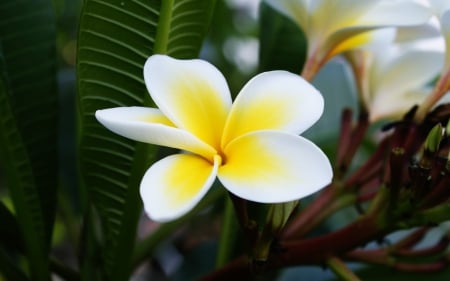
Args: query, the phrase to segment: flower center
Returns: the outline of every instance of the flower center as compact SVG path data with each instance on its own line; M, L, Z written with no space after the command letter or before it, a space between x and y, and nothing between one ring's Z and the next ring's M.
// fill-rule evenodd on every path
M220 162L219 166L222 165L224 165L225 164L227 159L225 154L221 151L219 151L217 155L218 155L219 158L220 156Z

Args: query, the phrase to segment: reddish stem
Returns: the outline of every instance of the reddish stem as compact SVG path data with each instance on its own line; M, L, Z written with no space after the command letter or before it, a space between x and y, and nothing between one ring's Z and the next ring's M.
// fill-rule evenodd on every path
M356 153L356 152L364 138L366 132L369 125L368 114L360 114L357 125L352 129L352 111L349 109L345 109L342 114L341 123L341 133L339 138L337 154L336 161L336 166L340 174L345 173L350 165Z
M326 213L322 211L328 207L335 197L336 193L336 188L331 184L323 190L313 202L297 216L286 226L282 234L282 239L290 239L303 237L306 234L319 223L323 220Z
M436 254L443 253L447 248L450 242L448 238L445 236L440 239L440 240L437 244L423 249L400 249L395 251L395 254L399 256L408 257L424 257L431 256Z
M422 121L426 116L429 111L450 88L450 68L447 68L443 74L442 74L437 83L436 83L432 93L428 95L426 100L421 104L415 117L418 122Z
M352 110L347 108L343 110L341 118L341 124L340 137L339 135L337 154L335 164L338 170L338 171L342 172L346 169L342 166L344 166L344 162L345 156L349 148L351 142L352 136Z
M395 243L393 247L394 251L396 251L402 249L408 249L413 247L421 241L425 236L429 229L429 227L422 227L414 231L399 241Z
M368 115L366 114L361 114L359 117L358 122L351 135L351 141L349 146L345 154L344 162L341 164L343 164L345 169L347 169L350 165L355 155L363 140L369 125Z
M444 201L448 200L450 193L449 184L450 186L450 175L447 171L443 177L439 179L435 186L433 186L431 191L427 194L423 201L423 208L429 208L444 202Z
M364 250L360 250L358 249L345 254L345 258L346 260L355 261L374 264L381 265L389 266L393 264L392 263L388 257L388 255L385 249Z
M440 259L436 261L423 263L417 263L399 262L394 259L390 258L386 249L378 249L376 250L355 250L345 255L345 259L349 260L368 263L387 266L391 267L397 270L409 272L414 272L423 273L434 272L439 271L444 269L448 262L444 259Z
M387 153L389 152L390 142L389 138L386 138L379 144L377 149L367 161L357 170L349 177L348 177L344 183L345 188L354 188L364 183L368 178L372 178L375 174L379 173L385 160Z
M361 187L358 194L357 201L359 204L372 200L378 192L378 190L381 184L381 180L379 178L375 177L374 178L369 180L363 185Z
M394 265L394 269L409 272L426 273L430 273L440 271L445 269L447 264L447 261L443 259L437 261L428 263L421 264L413 263L397 263Z
M350 250L374 240L380 238L389 233L390 228L384 225L380 225L372 216L364 216L353 223L342 229L335 232L320 236L298 241L286 242L281 242L278 248L271 253L267 262L259 267L260 270L271 270L293 265L320 264L325 263L328 258L335 256L339 256ZM249 267L248 258L240 257L216 271L200 279L201 281L242 280L250 280L255 269L254 265Z

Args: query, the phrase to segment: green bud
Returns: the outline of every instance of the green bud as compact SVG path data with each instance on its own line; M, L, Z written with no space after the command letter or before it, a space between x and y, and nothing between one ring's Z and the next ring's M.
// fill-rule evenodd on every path
M266 261L269 254L270 253L270 249L274 240L280 233L287 222L290 216L295 209L298 205L298 200L294 201L282 203L271 204L268 211L264 227L262 231L260 232L257 240L253 247L252 257L254 261L262 262Z
M273 204L270 209L267 218L266 223L271 229L273 234L276 235L281 231L288 220L291 214L297 206L298 204L298 200L294 201L282 203Z
M438 151L441 141L443 137L443 132L442 127L440 123L439 123L433 127L429 133L425 141L425 150L429 152L434 153Z
M449 119L445 128L445 132L446 136L449 136L450 134L450 119Z

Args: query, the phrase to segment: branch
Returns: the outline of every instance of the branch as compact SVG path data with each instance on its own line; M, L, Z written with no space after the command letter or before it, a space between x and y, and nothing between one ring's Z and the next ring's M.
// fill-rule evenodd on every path
M360 281L360 279L356 276L354 272L348 268L346 264L340 259L336 257L331 257L327 262L327 264L334 273L341 279L345 281Z
M266 263L262 264L250 264L249 259L243 256L229 263L220 269L200 279L202 281L212 281L231 280L235 281L244 280L249 280L252 276L258 272L277 269L288 266L299 265L313 265L324 264L330 257L339 256L357 247L384 236L391 230L390 225L384 225L371 216L367 215L361 217L353 223L342 229L332 233L299 241L294 241L282 242L274 248Z

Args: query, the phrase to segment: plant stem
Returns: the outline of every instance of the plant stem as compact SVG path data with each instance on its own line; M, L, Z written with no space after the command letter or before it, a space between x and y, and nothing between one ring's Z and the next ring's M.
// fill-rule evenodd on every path
M380 249L366 250L356 249L344 255L345 259L350 261L354 261L374 264L393 267L391 266L393 266L395 262L393 258L389 257L386 249Z
M282 239L288 239L299 238L303 236L311 230L318 222L320 215L323 211L334 199L336 194L336 190L332 185L327 186L310 205L309 203L307 208L301 211L302 212L289 223L282 234Z
M344 156L343 162L340 164L344 165L344 169L346 170L350 165L355 155L363 140L367 130L369 126L369 122L368 115L364 113L360 114L356 127L352 130L350 143Z
M336 257L333 257L327 260L327 264L334 273L343 280L346 281L360 281L360 279L356 276L354 272L350 270L342 260Z
M240 198L229 192L229 196L233 204L234 209L237 217L237 219L241 228L244 231L246 242L252 250L255 242L258 241L258 235L259 237L257 221L249 218L247 206L247 200Z
M338 192L333 186L329 186L318 196L316 200L312 203L295 218L288 225L282 235L282 239L297 239L304 236L321 223L328 217L337 211L356 202L356 195L347 193Z
M314 264L320 264L326 261L331 256L338 256L356 247L378 238L382 236L390 230L390 227L385 220L380 220L378 215L364 215L357 220L346 227L335 232L308 239L293 241L287 241L280 244L285 251L273 254L273 261L277 266L283 265Z
M343 165L345 157L350 145L352 137L352 117L353 115L351 109L348 108L343 110L341 118L341 126L339 138L338 142L338 146L335 164L335 169L338 174L339 179L345 171Z
M425 117L429 111L450 88L450 68L447 68L443 74L439 79L434 88L433 91L427 98L420 106L415 116L416 121L421 122Z
M308 55L302 71L300 75L301 76L306 80L310 82L312 82L314 78L320 69L324 62L320 62L318 59L317 52L312 52L311 55Z
M172 17L172 13L174 4L174 0L165 0L161 2L160 16L157 27L155 42L153 49L155 54L167 54L168 40L170 32Z
M402 224L399 225L400 227L405 228L416 226L420 226L434 224L438 224L442 222L446 221L450 219L450 204L446 203L447 204L442 204L432 208L422 211L415 213L412 218Z
M233 204L230 198L226 196L225 208L223 214L221 233L220 237L219 242L218 252L216 258L216 268L223 266L230 258L232 253L232 249L233 241L235 237L236 221L234 219L235 211L234 213Z
M391 226L378 219L369 215L362 216L356 221L342 229L325 235L297 241L280 242L280 246L281 250L272 252L264 266L264 270L272 270L288 266L314 264L315 265L326 263L330 256L339 256L357 247L384 236L392 230ZM243 256L232 261L218 270L200 279L202 281L212 281L231 280L235 281L242 280L250 280L252 273L248 258Z
M380 172L383 163L385 159L388 154L390 146L390 142L389 139L385 139L379 144L377 149L367 161L347 178L344 183L345 189L358 189L358 187L378 173Z

